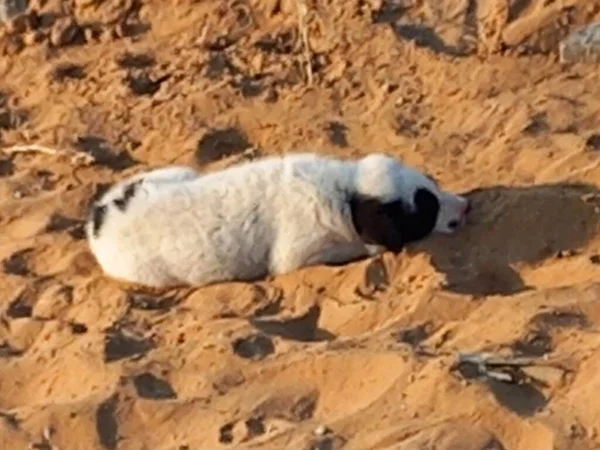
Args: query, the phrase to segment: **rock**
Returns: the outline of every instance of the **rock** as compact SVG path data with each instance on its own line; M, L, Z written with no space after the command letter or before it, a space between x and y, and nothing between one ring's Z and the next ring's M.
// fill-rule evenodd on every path
M329 431L329 429L324 425L319 425L314 431L315 436L321 437L322 436L326 435Z
M564 63L587 62L600 62L600 23L595 23L587 26L576 31L570 35L559 44L560 61Z
M27 9L29 2L28 0L0 0L0 21L5 23L9 21L14 17L22 13Z

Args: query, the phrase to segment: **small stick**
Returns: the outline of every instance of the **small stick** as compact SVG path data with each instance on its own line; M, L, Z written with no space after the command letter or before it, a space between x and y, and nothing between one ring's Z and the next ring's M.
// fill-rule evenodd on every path
M510 358L495 357L489 354L467 353L459 353L457 356L458 364L467 363L477 366L477 370L482 374L487 374L495 371L488 370L489 368L506 367L513 367L544 366L553 367L565 371L570 371L557 361L551 361L544 359L532 357L508 357Z
M475 353L458 353L458 359L459 363L462 362L477 364L484 364L490 366L520 366L535 365L541 362L539 358L526 357L504 358L493 357L492 355Z
M6 155L12 155L17 153L34 152L55 156L58 155L65 155L70 156L71 162L76 164L78 163L82 163L86 165L94 163L95 159L90 155L83 153L74 153L69 155L67 151L55 149L37 144L26 144L24 145L17 145L1 149Z
M498 371L491 371L487 370L489 371L485 371L484 375L494 380L503 382L508 383L513 383L515 382L515 378L511 375L510 374Z
M43 146L35 144L29 145L17 145L10 147L2 149L4 153L11 154L32 151L50 155L55 155L60 152L57 150Z

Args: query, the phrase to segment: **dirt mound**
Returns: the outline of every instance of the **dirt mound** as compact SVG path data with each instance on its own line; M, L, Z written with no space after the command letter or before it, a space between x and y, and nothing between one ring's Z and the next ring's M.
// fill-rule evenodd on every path
M600 16L600 1L420 0L293 1L31 0L28 9L0 29L0 140L3 148L28 144L42 145L32 152L16 147L0 156L0 359L0 448L64 449L458 449L600 449L600 408L591 400L598 389L600 296L598 75L587 66L556 64L557 42L568 33ZM210 171L248 158L306 149L350 158L383 149L432 174L449 190L469 192L475 206L469 229L453 237L436 236L397 255L388 254L342 267L316 267L252 284L236 283L161 292L120 284L103 276L87 249L82 228L89 202L115 180L152 167L177 162ZM543 359L552 365L508 368L478 377L455 363L457 352L485 352Z

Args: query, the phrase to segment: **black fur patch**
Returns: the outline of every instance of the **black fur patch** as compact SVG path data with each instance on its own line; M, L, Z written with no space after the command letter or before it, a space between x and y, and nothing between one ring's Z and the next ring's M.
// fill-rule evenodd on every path
M418 189L414 197L415 208L413 212L402 200L387 203L383 203L376 198L357 195L350 200L351 213L355 228L365 243L380 245L393 252L400 252L406 243L422 240L432 232L436 222L440 207L437 197L427 189Z
M101 229L105 221L107 208L106 205L96 205L92 207L91 215L92 225L92 229L94 237L98 237Z
M121 211L124 212L127 208L130 201L135 195L138 187L142 181L138 181L130 184L125 188L123 193L123 197L118 199L113 200L114 205Z

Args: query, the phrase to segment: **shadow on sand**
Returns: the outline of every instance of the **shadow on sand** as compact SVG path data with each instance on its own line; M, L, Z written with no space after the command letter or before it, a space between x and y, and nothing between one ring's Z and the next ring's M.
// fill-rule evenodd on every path
M498 186L474 191L467 194L474 206L467 228L452 236L436 235L411 247L410 251L424 251L432 255L432 264L447 276L446 290L478 296L493 295L509 295L528 289L514 267L520 263L532 264L576 250L585 245L597 235L600 221L600 193L595 186L582 184L556 184L527 187L508 187Z

